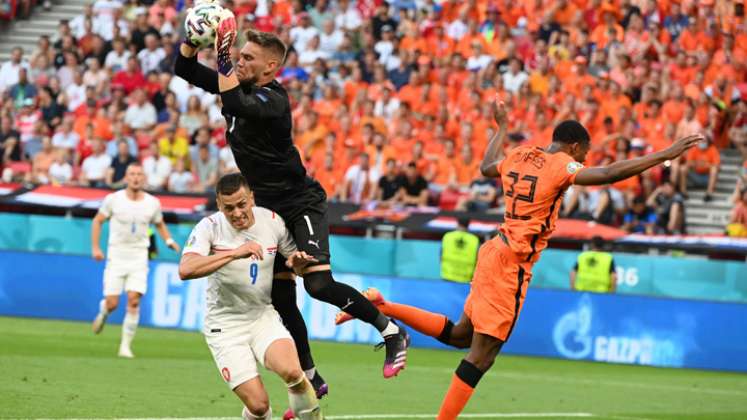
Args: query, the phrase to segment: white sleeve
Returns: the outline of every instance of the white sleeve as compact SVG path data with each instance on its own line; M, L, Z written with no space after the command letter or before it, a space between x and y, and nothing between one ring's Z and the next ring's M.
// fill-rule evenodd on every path
M213 234L212 223L207 218L203 218L193 229L183 249L182 254L183 255L190 253L195 253L204 256L208 256L212 247Z
M100 208L99 207L98 213L105 217L107 219L111 217L112 213L114 197L114 192L106 196L103 201Z
M154 197L154 210L153 215L151 219L151 223L153 224L157 224L162 222L163 220L163 215L160 200Z
M273 220L277 235L278 245L278 252L286 258L298 250L290 232L287 228L283 219L276 213L274 212L275 220Z

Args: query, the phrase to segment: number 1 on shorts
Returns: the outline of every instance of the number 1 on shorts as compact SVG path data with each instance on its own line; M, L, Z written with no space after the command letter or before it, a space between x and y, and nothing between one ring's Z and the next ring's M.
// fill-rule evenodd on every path
M251 263L249 273L252 280L251 284L254 285L256 282L258 274L258 266L256 262L252 262L254 263Z

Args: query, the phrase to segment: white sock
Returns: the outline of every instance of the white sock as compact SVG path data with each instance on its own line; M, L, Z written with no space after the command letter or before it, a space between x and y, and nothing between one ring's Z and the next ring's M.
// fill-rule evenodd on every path
M299 381L288 385L288 395L290 408L298 419L303 420L317 420L323 418L316 395L309 381L304 377Z
M271 407L269 407L267 412L262 415L256 415L252 413L244 406L243 410L242 411L242 418L245 420L271 420L272 418L272 411Z
M315 367L313 367L309 369L304 371L305 375L309 380L310 381L313 379L316 374L316 370Z
M133 313L134 312L127 311L123 321L122 327L122 331L121 346L123 347L130 348L131 343L135 335L137 327L139 322L139 318L140 314L138 309L138 311Z
M390 320L385 329L381 331L381 333L382 337L386 337L390 335L397 334L400 330L398 326L393 322Z
M99 305L99 313L105 317L108 316L109 312L106 303L106 299L101 299Z

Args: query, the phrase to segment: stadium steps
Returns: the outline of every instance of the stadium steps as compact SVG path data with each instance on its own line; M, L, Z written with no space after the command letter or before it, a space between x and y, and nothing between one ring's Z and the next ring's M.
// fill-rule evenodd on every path
M721 154L721 165L715 193L712 201L706 203L702 200L705 194L704 190L690 190L688 199L685 204L687 230L689 234L714 234L723 233L725 225L728 223L730 212L733 207L730 200L738 179L742 162L742 158L736 150L723 150Z
M65 19L71 20L76 16L82 14L86 5L91 0L54 0L51 9L47 11L42 6L36 7L29 20L17 20L0 29L0 63L7 61L13 48L20 45L24 50L24 56L28 57L35 49L37 41L41 35L49 35L50 39L54 37L60 20Z

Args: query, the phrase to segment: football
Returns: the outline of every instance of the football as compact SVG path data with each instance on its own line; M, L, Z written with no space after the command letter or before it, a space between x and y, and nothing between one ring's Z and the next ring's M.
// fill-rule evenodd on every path
M224 9L217 1L205 1L203 0L190 9L185 20L185 27L187 39L193 44L199 48L212 46L215 40L216 35L215 30L220 20L220 16Z

